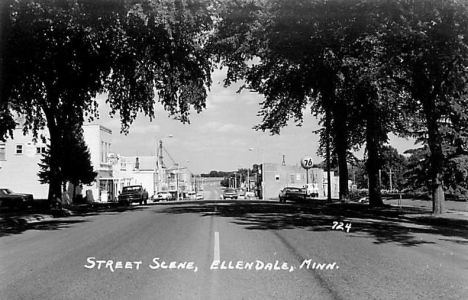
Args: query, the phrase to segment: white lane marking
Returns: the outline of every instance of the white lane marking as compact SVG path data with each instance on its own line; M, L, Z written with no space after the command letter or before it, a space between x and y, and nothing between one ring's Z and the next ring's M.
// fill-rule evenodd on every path
M220 249L219 236L219 232L215 232L214 249L214 261L220 261Z

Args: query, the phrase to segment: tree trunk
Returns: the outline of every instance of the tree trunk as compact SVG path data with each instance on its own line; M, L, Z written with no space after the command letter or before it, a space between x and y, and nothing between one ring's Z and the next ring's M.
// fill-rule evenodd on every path
M334 128L336 153L338 157L339 175L339 197L341 201L349 201L348 176L347 151L348 149L348 136L346 120L347 118L345 109L344 104L336 106L342 107L335 110Z
M50 170L49 187L48 199L53 206L57 200L57 198L61 199L62 184L61 167L60 167L62 151L61 150L61 132L59 127L55 122L54 113L55 109L54 107L48 108L45 104L42 107L47 120L47 126L49 130L50 140L50 157L51 157L49 166ZM59 102L57 100L55 103Z
M73 192L72 199L72 203L75 204L76 200L76 184L73 184Z
M379 148L380 142L376 130L377 126L375 117L373 113L367 113L366 140L366 144L368 156L367 164L367 168L369 179L369 205L373 207L383 206L383 202L381 197L380 188L379 178L378 173L380 168L379 155Z
M426 117L428 120L428 130L429 142L428 142L431 153L431 178L432 180L431 187L433 206L433 214L442 214L446 212L445 203L445 199L443 187L443 171L444 155L443 150L441 144L441 139L440 135L436 116L433 114L427 114Z

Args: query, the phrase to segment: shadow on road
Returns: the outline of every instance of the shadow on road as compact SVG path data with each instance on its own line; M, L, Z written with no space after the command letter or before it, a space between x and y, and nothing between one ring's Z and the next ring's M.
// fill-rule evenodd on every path
M323 202L315 201L304 203L288 203L284 204L268 202L237 202L200 202L168 207L154 213L178 214L197 213L203 216L213 216L233 218L232 222L249 230L285 230L297 228L318 232L323 231L331 231L334 224L345 223L352 223L348 235L363 238L369 237L375 239L375 244L390 243L397 243L404 246L414 246L431 243L415 237L414 233L419 233L444 236L447 240L457 243L464 243L466 242L452 239L468 239L468 219L455 219L431 216L427 211L421 208L406 208L400 209L390 206L379 208L372 208L366 205L354 204L343 204L339 203L328 205Z
M14 224L9 222L5 222L5 223L1 225L0 233L0 237L12 235L20 234L28 230L58 230L62 229L67 228L75 224L80 223L87 222L84 220L55 220L53 219L51 220L34 223Z
M95 206L77 206L70 209L71 213L64 213L68 210L60 211L45 211L35 210L18 212L17 211L2 213L0 215L2 222L0 222L0 238L3 237L13 235L20 234L28 230L58 230L70 227L75 224L87 222L91 222L91 219L76 219L76 217L88 217L100 215L114 215L129 211L136 211L148 209L150 207L144 206L131 206L101 205Z

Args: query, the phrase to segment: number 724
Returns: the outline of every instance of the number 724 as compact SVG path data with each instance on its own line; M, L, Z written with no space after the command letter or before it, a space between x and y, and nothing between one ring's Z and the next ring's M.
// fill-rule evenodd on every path
M350 232L349 231L351 227L351 223L345 223L341 222L333 221L333 224L332 229L335 230L342 230L348 232Z

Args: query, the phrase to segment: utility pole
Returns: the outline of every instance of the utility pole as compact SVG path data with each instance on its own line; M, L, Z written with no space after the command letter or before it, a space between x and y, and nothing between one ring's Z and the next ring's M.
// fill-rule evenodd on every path
M162 172L163 166L162 168L163 160L163 155L162 140L159 141L158 154L158 158L157 156L158 162L158 175L157 190L158 192L161 191L162 187L161 182L162 184Z
M179 196L180 198L179 193L179 164L177 164L176 182L176 201L179 201Z
M327 124L326 129L327 133L326 146L326 153L327 169L328 187L327 186L328 193L327 202L330 203L332 202L331 195L331 177L330 170L331 166L330 157L330 118L328 111L326 116L327 120Z

